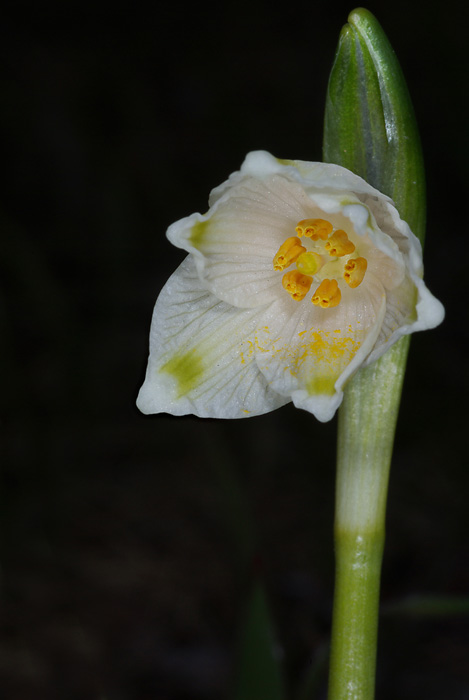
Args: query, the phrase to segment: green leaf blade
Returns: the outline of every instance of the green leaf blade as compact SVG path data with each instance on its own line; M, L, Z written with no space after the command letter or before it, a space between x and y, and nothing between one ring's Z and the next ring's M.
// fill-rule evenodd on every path
M259 581L255 581L247 603L245 615L242 624L238 652L238 666L234 686L233 700L285 700L286 696L281 662L276 651L276 645L274 628L264 587Z

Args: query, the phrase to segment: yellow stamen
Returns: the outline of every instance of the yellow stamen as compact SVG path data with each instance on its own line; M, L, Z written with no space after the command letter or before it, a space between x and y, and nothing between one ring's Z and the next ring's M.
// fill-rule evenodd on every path
M331 256L336 256L341 257L347 254L353 253L355 249L355 245L350 241L345 231L338 229L340 230L335 231L324 246Z
M296 270L288 272L283 276L282 283L284 288L291 296L296 301L301 301L309 291L312 283L312 278L303 274Z
M298 223L295 229L299 237L304 236L309 237L316 242L319 238L325 241L331 232L332 232L333 228L332 224L326 220L322 219L305 219Z
M295 237L290 237L281 245L273 260L273 264L274 270L280 271L283 270L296 261L299 256L306 251L305 247L301 245L299 238Z
M348 260L344 267L344 278L347 284L352 288L358 287L363 280L367 267L367 260L361 256L357 258Z
M323 261L322 257L318 254L314 252L303 252L299 257L296 262L296 266L299 271L304 274L309 275L315 275L323 265Z
M313 304L318 305L323 308L332 308L338 305L341 299L341 292L335 279L330 280L328 279L324 279L319 286L313 296L312 299Z

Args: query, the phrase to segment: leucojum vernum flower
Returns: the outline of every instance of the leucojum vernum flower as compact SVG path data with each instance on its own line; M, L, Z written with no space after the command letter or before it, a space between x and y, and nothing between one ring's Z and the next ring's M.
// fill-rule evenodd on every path
M136 403L143 413L195 414L202 417L239 418L263 414L291 401L323 421L331 419L340 404L347 380L361 367L373 362L403 335L437 326L443 319L444 309L423 283L422 253L420 244L389 198L346 169L333 164L280 160L263 151L249 153L240 170L211 192L207 214L194 214L169 226L167 238L189 254L164 286L155 306L150 335L150 353L145 380Z

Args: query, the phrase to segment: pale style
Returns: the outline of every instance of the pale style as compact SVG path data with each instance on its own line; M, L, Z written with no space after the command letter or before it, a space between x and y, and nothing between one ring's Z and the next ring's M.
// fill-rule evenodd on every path
M145 380L136 403L143 413L195 414L202 417L239 418L263 414L290 402L314 414L321 422L331 419L342 400L344 385L357 369L376 360L403 335L434 327L444 319L443 306L430 294L423 281L422 253L419 241L399 215L390 199L344 168L331 164L279 160L264 151L249 153L239 171L211 193L208 213L191 215L171 225L166 234L172 243L190 253L164 286L155 305L150 336L150 354Z

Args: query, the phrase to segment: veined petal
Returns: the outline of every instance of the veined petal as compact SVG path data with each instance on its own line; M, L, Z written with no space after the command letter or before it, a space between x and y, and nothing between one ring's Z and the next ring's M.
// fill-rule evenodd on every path
M407 223L401 219L391 199L369 184L362 178L341 166L327 163L277 159L266 151L254 151L247 155L239 172L232 174L226 182L212 191L210 201L212 205L234 185L245 176L251 176L265 181L274 175L281 176L299 185L315 204L331 214L338 214L343 217L334 219L336 227L342 226L345 221L351 222L359 236L373 231L375 244L385 253L392 256L396 249L403 253L412 249L421 262L421 247L418 240L412 233ZM361 212L358 205L363 205Z
M276 393L268 384L254 360L255 336L263 322L264 308L241 310L222 302L201 286L192 256L188 256L168 281L156 302L150 336L150 354L145 381L138 396L137 405L144 414L166 412L176 415L193 414L203 417L238 418L262 414L284 405L289 399Z
M384 289L378 281L373 279L366 287L345 291L341 304L332 309L322 309L309 305L291 306L296 302L282 301L271 306L266 313L264 330L257 339L257 363L274 390L283 395L291 397L296 406L312 413L321 421L330 420L342 399L342 390L346 381L364 361L372 349L379 334L386 308L386 299Z
M362 178L343 167L335 164L297 160L288 160L276 158L266 151L253 151L247 155L240 169L241 175L250 175L263 179L274 174L278 174L299 183L306 191L329 190L339 192L353 192L359 195L367 196L391 202L391 200L369 184ZM234 173L227 182L212 191L212 201L223 194L227 187L231 186L237 179L239 173Z
M287 237L295 235L295 227L300 220L319 215L319 210L300 186L282 177L273 177L265 181L247 177L241 178L229 192L219 198L207 215L194 215L175 223L168 229L167 236L171 242L193 254L200 277L208 289L220 299L238 307L251 308L271 302L277 297L280 289L280 279L273 269L272 260L279 247Z
M392 251L393 255L383 253L368 237L364 241L361 250L365 256L368 262L368 274L373 274L379 280L386 290L390 290L394 289L403 282L405 275L405 264L403 256L398 250Z
M383 355L388 349L392 345L403 336L411 333L436 327L443 321L445 313L443 305L430 293L422 279L413 275L408 275L402 284L397 288L387 293L387 306L380 333L376 340L375 346L364 363L365 366L370 364Z

